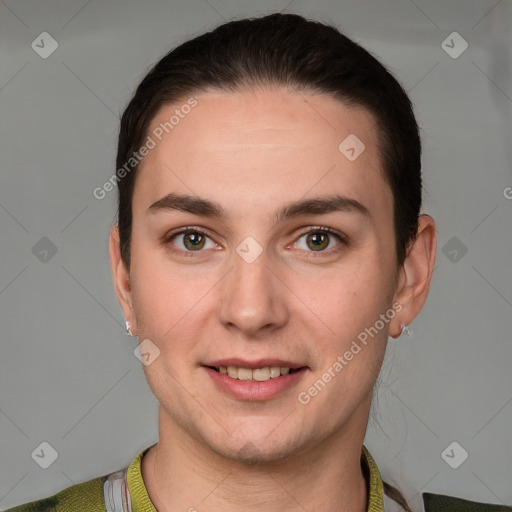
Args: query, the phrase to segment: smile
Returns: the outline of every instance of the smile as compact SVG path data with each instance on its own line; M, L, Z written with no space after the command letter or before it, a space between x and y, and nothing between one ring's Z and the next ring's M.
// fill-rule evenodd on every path
M292 368L284 366L260 366L251 369L243 366L221 365L217 366L209 365L203 368L218 390L227 395L238 400L251 401L266 401L277 397L298 384L309 370L307 366Z
M209 367L221 374L230 376L230 378L245 381L252 381L263 382L280 377L280 376L292 373L298 370L285 367L268 367L270 366L254 369L232 366L221 366L219 367Z

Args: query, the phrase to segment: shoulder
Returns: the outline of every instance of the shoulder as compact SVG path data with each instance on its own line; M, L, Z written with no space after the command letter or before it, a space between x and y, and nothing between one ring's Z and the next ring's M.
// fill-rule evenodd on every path
M5 512L105 512L103 489L103 485L108 476L102 476L80 484L74 485L59 492L52 496L25 504L9 509Z
M504 511L512 512L512 506L485 503L472 501L452 496L425 492L422 494L425 512L493 512Z

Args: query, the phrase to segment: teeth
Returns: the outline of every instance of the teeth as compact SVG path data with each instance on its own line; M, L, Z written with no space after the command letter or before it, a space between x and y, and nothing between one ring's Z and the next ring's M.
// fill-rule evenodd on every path
M253 371L249 369L242 368L238 368L238 371L235 367L235 371L237 371L239 381L240 380L251 380L253 377Z
M281 369L278 367L271 367L270 370L270 377L272 378L276 378L280 376L281 374Z
M240 368L232 366L224 367L226 366L222 366L218 369L221 374L227 374L230 378L246 381L250 381L252 380L261 382L270 380L272 378L276 378L282 375L290 374L290 368L284 367L264 367L253 370L246 368Z

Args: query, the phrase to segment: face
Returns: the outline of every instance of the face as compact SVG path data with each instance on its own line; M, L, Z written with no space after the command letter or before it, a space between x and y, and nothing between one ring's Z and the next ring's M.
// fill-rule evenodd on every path
M211 91L195 95L198 104L174 126L150 152L138 172L133 199L133 224L129 275L131 303L124 308L135 333L159 354L144 370L149 384L160 404L163 421L177 426L216 452L229 458L256 457L271 461L307 450L329 437L365 431L372 390L382 362L390 329L398 330L396 291L399 272L396 260L392 194L382 171L374 119L366 110L349 107L327 95L307 95L276 89L230 93ZM171 118L180 104L163 107L151 123L150 134ZM221 366L243 367L236 380L223 373ZM248 371L260 367L296 369L280 377L278 370ZM353 134L366 148L358 157L359 143L340 143Z

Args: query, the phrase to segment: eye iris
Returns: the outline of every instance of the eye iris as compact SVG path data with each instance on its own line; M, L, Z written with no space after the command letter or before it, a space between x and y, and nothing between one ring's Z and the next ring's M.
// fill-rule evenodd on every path
M194 231L188 231L184 233L184 244L187 249L200 249L204 246L205 242L204 238L201 234ZM189 241L193 245L189 246Z
M314 249L324 249L328 244L328 235L327 235L323 233L312 233L307 236L307 243L309 248ZM310 245L310 242L312 242L313 246Z

